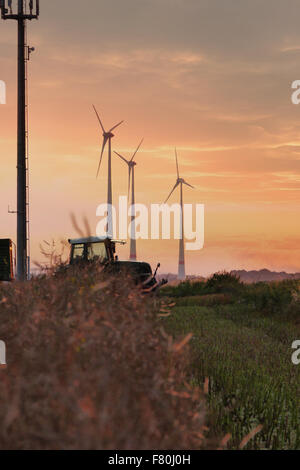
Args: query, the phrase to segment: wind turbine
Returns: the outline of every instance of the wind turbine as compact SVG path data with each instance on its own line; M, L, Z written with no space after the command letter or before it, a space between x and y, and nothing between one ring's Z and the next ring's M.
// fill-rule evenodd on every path
M112 207L112 178L111 155L111 140L115 135L111 132L121 125L124 121L119 122L119 123L112 127L109 131L105 131L105 130L99 115L94 105L93 107L103 132L103 141L101 153L97 171L96 179L98 177L103 155L107 143L108 141L108 176L107 195L108 213L107 236L112 239L113 235L113 228Z
M177 179L175 184L168 197L165 202L165 205L177 187L180 186L180 195L181 217L180 235L179 246L179 251L178 274L178 280L184 280L186 276L185 271L185 265L184 242L184 225L183 202L183 185L189 186L194 189L195 188L188 183L182 178L180 178L179 172L178 161L177 150L175 149L176 166L177 172Z
M134 161L134 157L135 157L142 144L144 139L142 139L131 159L132 160L128 160L121 155L117 152L113 152L117 155L128 165L128 199L130 194L130 184L131 186L131 205L134 209L135 201L135 180L134 178L136 162ZM135 214L131 214L131 226L130 249L130 260L136 261L136 252L135 221Z

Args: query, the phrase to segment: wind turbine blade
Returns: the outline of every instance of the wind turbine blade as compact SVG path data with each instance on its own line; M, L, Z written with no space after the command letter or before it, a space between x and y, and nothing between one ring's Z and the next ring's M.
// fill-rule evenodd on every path
M123 123L125 121L122 121L120 122L110 129L109 132L111 132Z
M132 162L134 158L141 146L144 140L144 138L143 138L137 148L131 159Z
M97 117L102 129L103 133L105 133L105 130L103 126L102 122L98 113L94 105L93 106L93 107L95 111Z
M188 186L193 189L195 189L194 186L191 185L184 181L183 180L183 184L187 185Z
M122 159L125 163L129 164L129 163L123 156L118 153L119 152L114 151L114 153Z
M179 178L179 173L178 160L177 149L175 148L176 163L177 174L177 178Z
M108 137L104 137L103 142L101 153L101 154L98 167L97 172L96 179L98 176L101 164L104 151L106 144L108 140Z
M168 200L169 200L171 196L179 184L180 183L176 183L171 191L169 195L164 203L165 204L166 204Z

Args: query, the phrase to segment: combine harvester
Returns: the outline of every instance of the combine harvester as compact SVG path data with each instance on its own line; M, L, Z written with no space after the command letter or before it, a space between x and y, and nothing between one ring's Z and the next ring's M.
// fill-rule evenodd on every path
M74 266L85 266L91 263L99 263L108 274L115 275L127 274L132 278L137 286L141 289L143 293L150 293L155 291L168 282L164 279L157 281L156 276L160 264L159 262L153 274L151 267L148 262L128 261L119 261L116 251L116 244L125 244L125 241L117 240L113 240L109 238L87 237L85 238L69 239L70 249L70 255L67 267ZM0 241L0 282L11 282L15 280L15 264L14 243L9 239L4 239Z

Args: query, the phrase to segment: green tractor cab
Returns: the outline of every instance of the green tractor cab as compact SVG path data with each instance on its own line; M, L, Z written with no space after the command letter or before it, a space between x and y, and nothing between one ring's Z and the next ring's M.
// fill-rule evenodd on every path
M98 262L103 265L104 271L114 276L122 273L131 277L136 285L140 286L144 293L152 292L168 282L164 279L158 282L156 278L157 271L161 264L158 264L153 275L151 267L147 262L127 261L119 261L118 257L116 254L116 244L124 244L127 242L120 240L114 240L109 238L87 237L86 238L70 239L69 242L71 246L70 259L70 265L83 264L91 262Z
M83 262L85 263L89 262L98 261L103 264L114 261L115 259L116 243L125 244L125 241L119 240L113 240L108 238L88 237L84 237L86 238L70 239L68 240L71 246L70 259L70 265L72 265Z

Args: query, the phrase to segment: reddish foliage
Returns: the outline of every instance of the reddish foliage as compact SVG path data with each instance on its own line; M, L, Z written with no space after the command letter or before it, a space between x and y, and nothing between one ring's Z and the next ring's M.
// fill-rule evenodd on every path
M184 385L185 353L186 347L170 347L171 341L161 328L154 301L133 291L128 279L108 279L95 267L87 269L71 269L57 276L46 276L26 283L0 287L0 338L6 342L7 356L7 368L0 371L0 422L0 449L196 449L204 445L203 435L204 421L204 400L201 392Z

